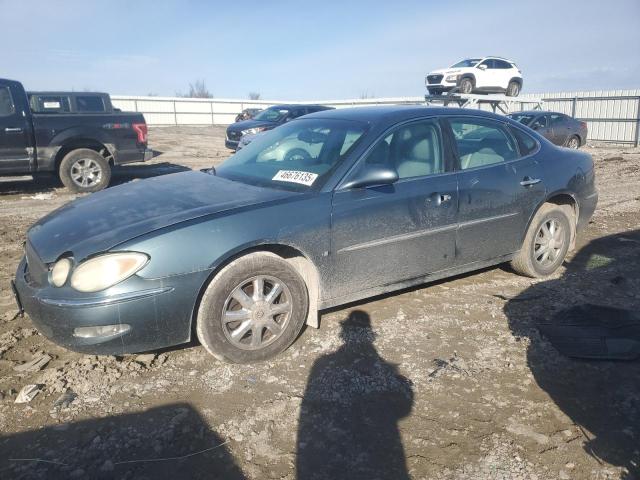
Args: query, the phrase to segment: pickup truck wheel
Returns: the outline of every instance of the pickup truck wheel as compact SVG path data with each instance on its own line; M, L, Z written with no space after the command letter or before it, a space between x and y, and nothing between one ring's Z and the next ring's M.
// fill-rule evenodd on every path
M506 93L506 96L515 97L519 96L520 89L520 85L519 83L515 81L511 81L508 85Z
M95 192L104 189L109 183L111 175L111 170L107 161L98 153L90 149L77 149L68 153L63 159L59 168L59 176L63 184L70 190L77 193L86 193Z
M515 256L511 262L512 268L519 274L534 278L545 277L555 272L563 262L572 242L573 232L573 215L568 207L552 204L546 204L541 207L532 220L520 251Z
M196 329L198 339L208 352L221 361L237 363L251 363L271 358L288 348L297 337L305 322L308 308L308 293L304 282L295 269L284 259L270 252L256 252L236 259L215 275L204 292L197 312Z

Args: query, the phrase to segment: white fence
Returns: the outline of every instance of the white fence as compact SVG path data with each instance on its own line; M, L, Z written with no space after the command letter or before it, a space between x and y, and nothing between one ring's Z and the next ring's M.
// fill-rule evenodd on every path
M366 106L386 104L423 104L423 97L404 97L295 102L291 101L258 101L235 99L195 99L171 97L112 96L112 101L115 107L128 111L137 111L143 113L148 124L153 125L227 125L233 123L236 115L246 108L264 108L275 104L294 103L316 103L341 108L356 106ZM561 112L584 121L588 124L590 140L634 145L638 146L640 138L640 89L632 90L597 91L532 94L520 95L520 99L543 98L543 109Z

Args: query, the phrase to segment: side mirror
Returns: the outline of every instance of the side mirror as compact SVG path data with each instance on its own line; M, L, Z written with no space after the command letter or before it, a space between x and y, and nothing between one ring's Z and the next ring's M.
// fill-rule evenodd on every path
M483 70L483 71L487 69L487 65L483 64L482 64L477 67L482 70Z
M390 167L383 165L366 165L342 186L342 188L348 189L372 187L376 186L389 185L395 183L398 179L398 174L396 170Z

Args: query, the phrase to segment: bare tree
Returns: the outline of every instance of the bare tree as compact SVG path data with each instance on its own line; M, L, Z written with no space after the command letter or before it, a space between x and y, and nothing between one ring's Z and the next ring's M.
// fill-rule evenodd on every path
M374 94L372 92L371 94L367 91L365 91L361 93L359 97L361 99L365 99L374 98Z
M207 89L206 84L204 80L197 80L193 83L189 83L189 89L188 94L176 93L177 96L188 98L213 98L213 94Z
M260 100L261 96L262 95L258 92L252 91L253 92L249 92L248 97L251 100Z

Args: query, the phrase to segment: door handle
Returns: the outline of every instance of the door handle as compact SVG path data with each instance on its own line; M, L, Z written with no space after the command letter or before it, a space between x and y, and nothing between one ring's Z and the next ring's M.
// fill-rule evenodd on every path
M426 203L429 204L433 202L437 205L441 205L450 201L452 197L448 194L443 194L435 193L430 196L426 198Z
M534 185L541 182L541 179L533 178L527 176L523 178L519 185L526 186L524 187Z
M5 133L19 133L23 131L23 129L18 127L13 128L9 127L8 127L4 129Z

